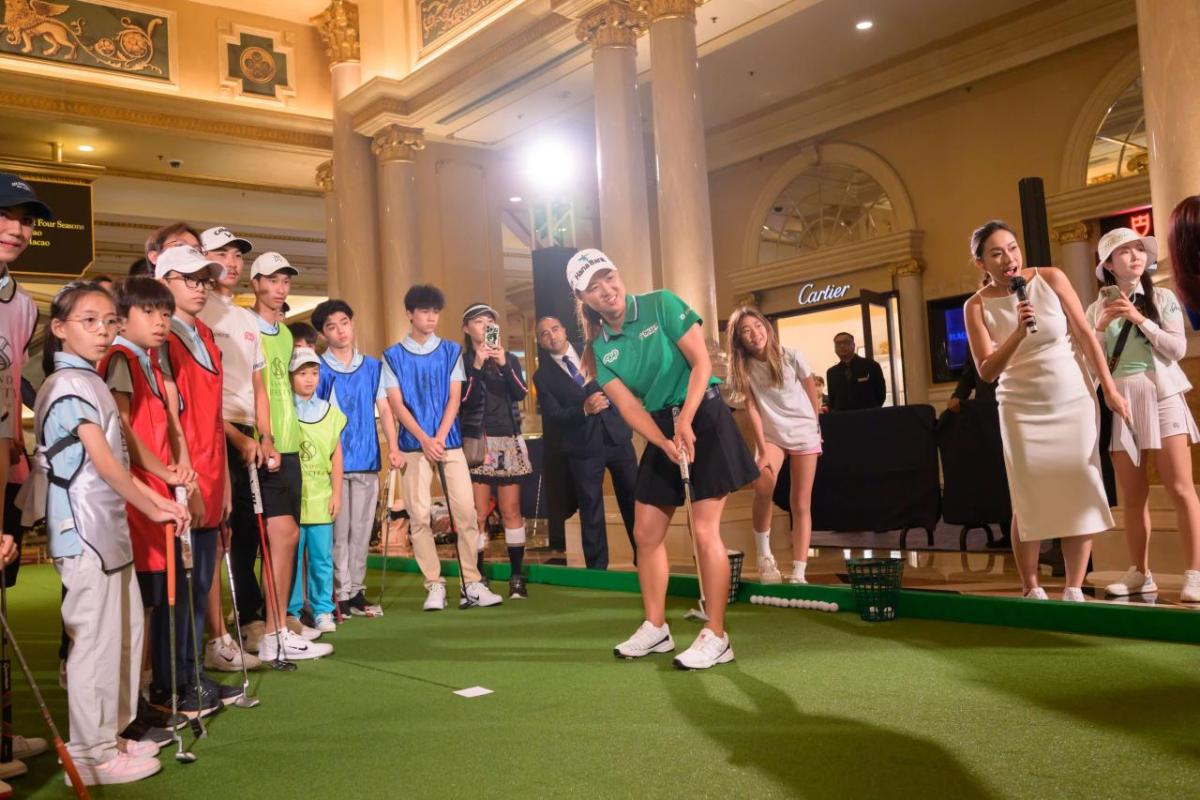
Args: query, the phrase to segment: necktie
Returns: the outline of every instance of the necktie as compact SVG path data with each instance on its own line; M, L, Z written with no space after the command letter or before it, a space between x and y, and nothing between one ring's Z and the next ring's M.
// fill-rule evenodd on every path
M582 387L585 382L583 377L574 364L568 355L563 355L562 361L567 370L568 373L577 384Z

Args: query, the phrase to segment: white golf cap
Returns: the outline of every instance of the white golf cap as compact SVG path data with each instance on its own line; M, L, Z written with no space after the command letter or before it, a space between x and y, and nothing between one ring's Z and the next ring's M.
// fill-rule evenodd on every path
M234 244L243 255L252 250L252 244L249 240L235 236L228 228L221 226L209 228L201 233L200 240L201 246L207 253L224 248Z
M303 366L311 364L319 366L321 362L319 357L313 348L303 347L298 347L293 351L289 367L289 373L295 372Z
M168 273L173 272L183 275L193 275L200 272L207 272L209 277L215 279L223 273L223 267L218 263L208 258L198 249L190 246L180 245L163 250L159 253L154 272L155 277L159 279L166 277Z
M286 271L293 275L298 275L298 270L289 263L285 257L276 252L268 251L257 257L252 264L250 274L251 278L273 275L282 271Z
M1156 267L1158 259L1158 244L1156 238L1152 236L1141 236L1130 228L1120 227L1112 230L1103 235L1098 244L1098 254L1099 262L1095 271L1098 280L1104 281L1104 265L1115 250L1124 245L1141 240L1147 256L1147 272L1153 271Z
M593 275L602 270L614 270L618 269L613 263L602 251L592 248L578 251L568 262L566 269L567 282L574 291L582 291L586 289Z

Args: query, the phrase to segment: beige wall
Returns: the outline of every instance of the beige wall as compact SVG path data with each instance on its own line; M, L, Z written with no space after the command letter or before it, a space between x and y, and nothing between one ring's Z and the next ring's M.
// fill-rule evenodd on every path
M882 157L898 173L911 198L919 228L924 230L925 295L931 299L973 290L977 277L967 258L967 240L973 227L992 217L1002 217L1019 226L1020 216L1017 181L1024 176L1042 176L1048 195L1060 190L1061 161L1068 136L1084 103L1098 81L1121 59L1137 49L1136 31L1127 31L827 134L819 142L846 142L870 149ZM747 217L768 180L808 142L802 142L710 174L714 227L714 241L718 275L718 311L727 318L735 299L727 273L743 266L748 227L762 223Z

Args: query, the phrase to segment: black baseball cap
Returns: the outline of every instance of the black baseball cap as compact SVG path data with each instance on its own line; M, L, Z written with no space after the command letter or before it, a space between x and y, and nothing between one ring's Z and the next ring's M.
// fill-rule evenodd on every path
M6 208L25 205L31 208L34 217L53 221L56 218L52 210L44 203L38 199L32 187L16 174L0 172L0 208Z

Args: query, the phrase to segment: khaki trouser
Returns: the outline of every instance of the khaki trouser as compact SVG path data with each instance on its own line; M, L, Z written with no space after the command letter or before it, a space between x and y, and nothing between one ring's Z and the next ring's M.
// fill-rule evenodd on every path
M99 557L84 544L80 556L55 559L55 566L67 591L61 609L64 626L71 642L67 663L69 718L69 753L78 763L98 765L117 757L117 736L136 716L143 646L143 606L133 564L113 574L105 574L101 567Z
M436 583L444 583L431 527L431 482L437 479L436 466L423 456L423 452L409 452L405 454L406 466L402 480L406 503L410 517L410 531L414 554L424 576L426 589ZM476 564L476 548L478 529L471 478L462 449L447 449L444 462L448 496L447 500L454 525L458 533L457 548L464 579L467 583L478 582L481 577Z

